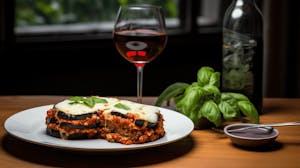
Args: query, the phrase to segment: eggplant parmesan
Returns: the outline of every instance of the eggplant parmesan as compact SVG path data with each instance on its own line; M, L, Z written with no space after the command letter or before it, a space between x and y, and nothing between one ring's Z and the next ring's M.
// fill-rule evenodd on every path
M47 111L46 122L47 127L46 132L47 134L58 138L67 139L87 139L98 138L105 139L110 142L115 142L125 144L138 144L157 140L165 135L163 124L164 118L157 107L136 103L131 101L105 97L92 96L90 97L72 97L56 104L52 108Z

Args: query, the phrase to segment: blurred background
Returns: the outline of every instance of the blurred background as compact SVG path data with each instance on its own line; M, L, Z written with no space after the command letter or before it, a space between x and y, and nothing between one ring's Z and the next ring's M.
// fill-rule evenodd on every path
M168 86L176 82L185 82L190 83L196 81L196 73L201 66L211 66L220 72L222 57L222 21L224 12L232 0L117 0L113 1L109 0L0 0L0 95L90 95L113 96L136 96L136 70L134 66L118 54L112 40L112 32L113 24L119 5L142 3L161 5L165 12L168 31L168 44L162 54L153 61L145 66L144 73L144 96L157 96ZM300 97L300 44L300 12L297 8L297 1L255 0L263 13L264 23L264 80L264 97Z

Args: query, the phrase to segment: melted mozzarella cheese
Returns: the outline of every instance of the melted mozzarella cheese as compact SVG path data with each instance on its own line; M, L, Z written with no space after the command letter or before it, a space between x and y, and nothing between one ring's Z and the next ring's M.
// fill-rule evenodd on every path
M101 109L105 108L105 104L101 103L103 104L98 103L92 108L89 107L83 104L70 104L71 101L69 100L65 100L55 105L55 108L59 111L61 111L68 114L77 115L85 114L95 112L99 110L97 109Z
M111 111L118 112L124 114L132 113L138 117L137 119L140 119L154 123L156 123L158 119L158 117L159 109L155 107L143 104L141 104L126 100L122 100L114 98L98 97L107 101L107 103L96 103L94 107L91 108L83 104L70 104L71 100L65 100L55 105L55 108L60 111L70 114L74 115L78 115L90 113L95 112L99 110L104 110L103 114L106 115L110 115ZM115 105L117 104L120 103L130 108L129 109L129 110L121 108L116 107Z
M115 107L116 106L112 106L112 111L121 112L119 113L125 114L130 113L135 114L139 117L137 118L140 119L154 123L156 123L158 119L158 115L157 114L159 113L159 109L148 105L142 104L137 103L126 100L120 100L119 104L120 103L123 104L130 108L131 109L127 110Z

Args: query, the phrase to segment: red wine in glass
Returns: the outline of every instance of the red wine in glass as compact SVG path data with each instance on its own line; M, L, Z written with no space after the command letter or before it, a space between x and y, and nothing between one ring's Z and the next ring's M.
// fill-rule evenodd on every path
M163 50L165 47L167 41L167 37L166 33L146 30L140 29L136 30L132 30L128 31L128 30L116 32L114 32L114 42L116 46L117 49L122 56L130 62L134 63L137 65L142 65L151 61L157 57Z
M158 56L162 52L166 45L167 39L165 20L161 7L157 6L147 5L131 5L127 6L120 6L116 19L113 32L113 37L114 43L119 53L127 60L135 65L137 69L137 102L142 104L142 97L143 69L145 64L150 62Z

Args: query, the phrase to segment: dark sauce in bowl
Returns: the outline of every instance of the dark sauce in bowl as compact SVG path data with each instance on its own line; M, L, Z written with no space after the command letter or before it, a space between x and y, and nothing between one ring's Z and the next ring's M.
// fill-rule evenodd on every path
M249 129L239 132L228 132L228 130L235 129L237 129L250 126L254 124L246 124L242 123L240 124L232 124L225 127L224 130L225 134L230 138L233 143L238 145L250 147L256 147L261 146L272 143L276 139L279 134L278 130L274 128L273 129L272 131L268 131L263 128L255 128Z

